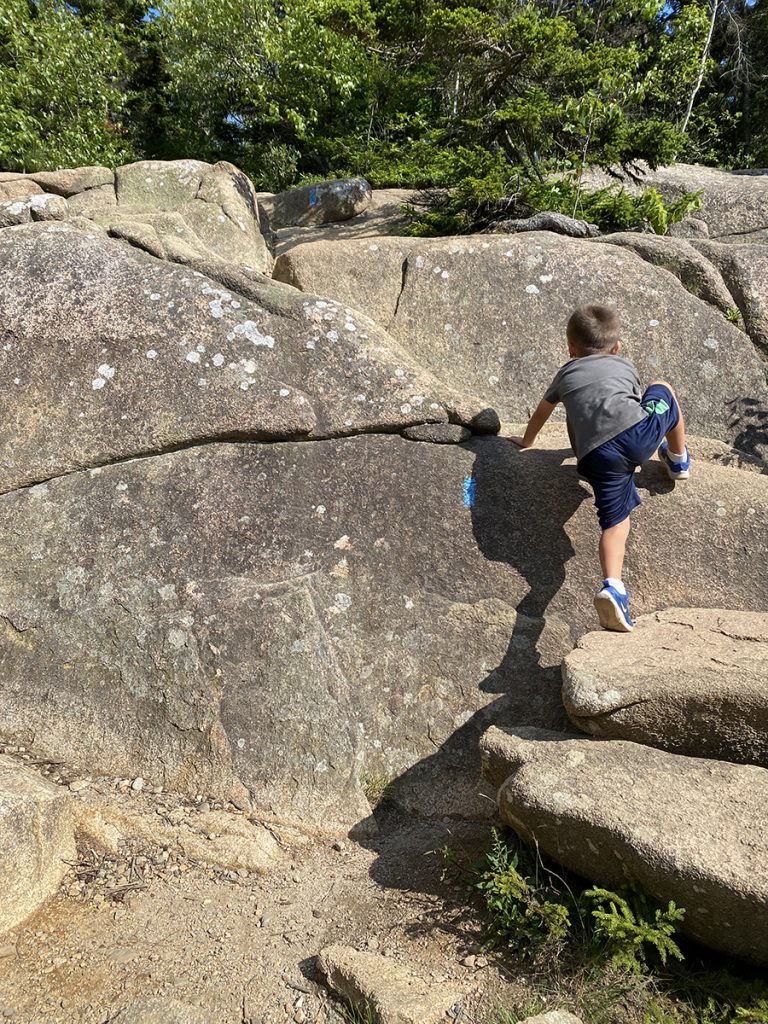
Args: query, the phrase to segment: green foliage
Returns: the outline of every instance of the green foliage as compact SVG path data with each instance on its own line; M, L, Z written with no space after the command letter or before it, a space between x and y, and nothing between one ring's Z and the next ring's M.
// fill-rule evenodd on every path
M421 197L423 206L407 208L411 219L408 234L429 236L468 233L486 230L498 221L514 217L524 217L539 211L552 211L593 223L605 231L619 231L647 227L659 234L665 234L669 227L700 206L702 193L688 193L667 204L654 188L647 188L639 195L634 195L618 184L592 191L583 189L572 176L567 175L541 180L527 178L524 169L500 165L492 173L482 178L470 176L461 179L452 191L428 191Z
M670 956L682 961L682 954L673 937L686 912L671 902L664 908L657 906L641 893L634 891L618 893L595 887L576 894L564 883L562 878L540 864L530 864L521 871L521 851L512 849L498 831L495 829L475 886L482 893L489 920L491 943L513 949L519 957L535 960L545 953L560 952L566 943L585 945L593 954L600 953L617 970L643 974L654 960L665 966Z
M675 933L677 924L684 919L685 911L670 901L666 909L652 906L642 893L636 892L625 896L600 888L593 888L584 892L582 898L589 907L594 923L594 941L603 944L613 966L637 973L647 970L649 949L665 966L670 956L678 960L684 959L680 949L672 937Z
M729 322L740 325L742 317L741 312L738 308L730 307L725 310L725 315Z
M535 879L521 873L519 869L519 854L507 845L498 831L494 829L491 845L476 887L483 895L490 922L490 936L493 944L502 944L512 949L523 958L534 959L545 949L558 949L572 928L571 913L574 905L569 893L565 898L551 886L542 885Z
M131 157L131 149L120 117L127 101L120 88L120 78L128 65L114 29L98 16L86 24L69 5L50 0L35 3L24 0L0 0L0 167L18 170L46 169L102 162L113 165Z

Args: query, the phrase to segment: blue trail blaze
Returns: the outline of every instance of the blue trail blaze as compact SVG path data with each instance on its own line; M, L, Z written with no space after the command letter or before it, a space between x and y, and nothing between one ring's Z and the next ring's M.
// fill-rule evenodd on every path
M466 508L470 508L474 507L476 499L476 479L472 476L465 478L463 484L463 503Z

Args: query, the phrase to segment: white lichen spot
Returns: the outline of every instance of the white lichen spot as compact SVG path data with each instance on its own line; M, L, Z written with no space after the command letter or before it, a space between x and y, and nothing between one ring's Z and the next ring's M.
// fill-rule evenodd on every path
M246 320L234 328L234 333L244 335L253 345L273 348L275 344L275 340L273 336L263 334L260 330L255 322L251 320Z
M200 387L206 387L208 384L208 380L205 378L199 378L196 384Z
M256 365L255 360L249 359L247 360L242 360L241 364L245 372L249 375L255 373L256 369Z
M186 355L186 360L194 364L198 364L200 361L200 354L196 351L191 351Z
M311 339L306 342L306 349L309 350L314 350L315 348L315 341Z
M433 268L433 274L438 275L442 274L442 268L438 265Z
M279 396L282 397L288 397L291 393L289 389L285 388L281 388L279 391Z
M401 379L405 377L405 372L399 367L395 369L394 374L398 379Z
M409 414L412 410L412 406L408 403L404 403L400 408L401 413L405 414Z
M346 611L351 607L352 601L351 597L347 594L343 593L337 593L334 598L335 605L342 611Z
M106 382L103 377L98 377L91 382L91 386L93 390L99 390L105 386Z
M727 509L723 505L719 505L716 510L717 516L721 517L725 517L727 514Z
M414 263L414 267L417 269L422 269L424 266L424 258L420 255L415 258Z
M170 601L176 599L176 589L175 584L169 583L158 588L158 593L163 601Z
M655 327L659 326L659 321L655 319L651 319L648 323L649 327Z
M553 275L549 274L550 275L539 275L539 281L543 284L550 283L553 279Z
M329 340L334 342L339 340L339 335L337 331L333 330L326 333L326 338Z
M128 490L128 484L121 480L116 486L116 491L123 492Z
M349 428L353 427L354 421L351 419L345 419L344 421L344 425Z
M146 352L146 358L152 360L156 359L158 355L157 350L151 349Z
M108 364L105 363L99 366L96 372L107 380L112 379L116 373L116 369Z
M209 302L209 308L212 316L217 319L223 318L224 314L221 299L216 299Z
M488 381L490 385L494 386L498 385L499 381L499 380L498 376L493 375L488 378Z
M440 275L442 279L448 279L449 277L449 272L446 270L442 270Z
M326 511L326 507L323 505L317 505L314 510L316 515L321 516L325 515Z
M334 549L344 550L349 550L352 546L349 536L345 534L337 540L334 544Z
M239 388L242 390L247 391L249 386L247 382L246 383L245 381L240 383Z
M225 360L224 356L220 353L216 353L213 357L212 361L214 366L218 367L222 366Z
M350 321L350 322L345 323L345 329L350 332L355 332L357 329L357 325Z
M535 295L539 294L539 288L533 284L529 284L525 289L526 292L530 294Z
M716 350L719 348L719 344L716 338L710 336L706 338L704 342L704 346L712 350Z
M325 758L317 761L315 765L315 772L319 773L323 773L327 772L328 768L328 764Z
M152 292L149 297L151 301L156 301L160 300L161 296L161 294L160 293Z
M237 743L237 747L241 750L245 748L246 744L246 742L244 738L238 738Z
M404 605L406 610L410 610L414 608L414 603L412 599L406 597L404 600Z

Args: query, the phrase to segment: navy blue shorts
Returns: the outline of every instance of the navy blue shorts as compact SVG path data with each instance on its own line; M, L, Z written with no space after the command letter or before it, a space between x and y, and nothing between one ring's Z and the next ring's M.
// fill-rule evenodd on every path
M666 434L678 424L679 410L674 395L666 385L655 384L650 386L643 395L641 405L647 417L590 452L579 461L578 470L589 482L593 488L600 527L604 530L623 521L641 502L633 477L636 468L644 463L658 448Z

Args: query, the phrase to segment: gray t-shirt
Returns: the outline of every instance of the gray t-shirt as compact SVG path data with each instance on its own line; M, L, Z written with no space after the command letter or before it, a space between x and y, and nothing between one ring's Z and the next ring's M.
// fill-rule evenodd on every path
M597 354L572 359L560 368L544 397L550 403L562 402L565 408L569 438L578 460L599 446L628 428L645 419L646 415L640 404L642 395L639 378L635 367L628 361L618 356Z

